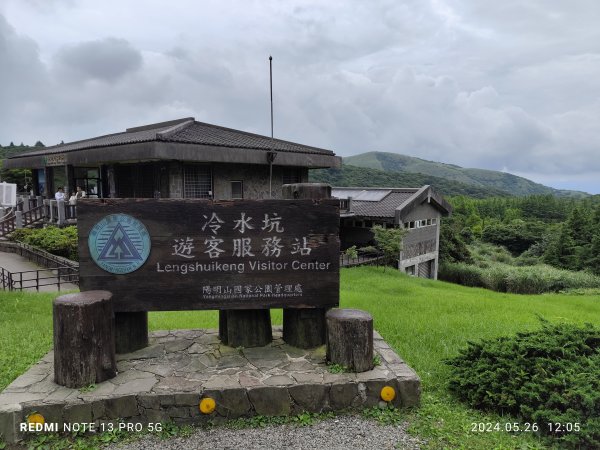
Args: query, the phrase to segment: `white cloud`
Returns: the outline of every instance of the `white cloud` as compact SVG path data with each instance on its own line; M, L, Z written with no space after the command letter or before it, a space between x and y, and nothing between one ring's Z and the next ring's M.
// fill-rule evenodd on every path
M599 139L600 99L600 30L595 23L600 4L586 0L562 3L508 1L497 3L458 0L349 2L345 1L204 1L181 0L168 5L160 0L146 0L142 9L135 2L78 0L29 1L7 0L0 8L0 83L4 105L0 118L0 143L41 140L49 144L118 131L128 126L192 115L203 121L269 134L268 55L274 55L275 134L283 138L332 149L342 156L373 150L397 152L468 166L531 174L550 183L576 183L579 176L590 190L590 173L600 173L600 160L594 156ZM600 181L592 189L600 192Z

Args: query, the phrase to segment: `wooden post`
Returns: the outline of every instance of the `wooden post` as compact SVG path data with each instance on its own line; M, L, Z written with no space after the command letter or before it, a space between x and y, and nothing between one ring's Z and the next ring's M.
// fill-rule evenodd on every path
M148 313L144 311L140 312L115 312L115 331L116 353L129 353L148 346Z
M60 296L53 301L54 363L55 383L71 388L78 388L101 382L114 377L116 373L115 346L112 301L112 294L107 291L89 291L79 293Z
M328 309L322 308L283 308L283 339L288 344L300 348L312 348L325 344L326 339L325 332L325 315ZM300 183L283 185L283 199L324 199L331 198L331 186L323 183Z
M270 309L253 309L251 310L231 310L223 311L226 315L226 321L225 325L226 333L226 345L233 347L245 347L243 348L258 347L268 345L272 340L272 332L270 314ZM220 334L224 331L221 327Z
M371 315L364 311L352 309L342 309L334 308L326 313L327 329L327 340L326 349L327 361L334 364L338 364L356 372L364 372L373 368L373 320Z

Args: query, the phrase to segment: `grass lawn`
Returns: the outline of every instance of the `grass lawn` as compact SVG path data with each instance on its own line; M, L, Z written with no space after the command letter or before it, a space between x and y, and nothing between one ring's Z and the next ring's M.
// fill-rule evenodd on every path
M467 341L509 334L539 327L538 315L552 322L564 321L576 323L600 323L600 296L547 294L532 296L505 294L429 280L408 277L392 270L365 267L341 270L341 306L368 310L373 316L376 329L421 376L423 383L422 404L420 408L406 414L411 423L411 431L428 440L430 448L463 448L484 449L547 448L549 443L527 434L515 435L502 432L478 433L471 431L473 422L515 422L519 419L484 414L463 406L448 395L445 384L449 372L442 360L457 354L459 348L464 347ZM50 349L52 335L51 302L53 295L41 294L0 293L0 390ZM152 330L176 328L216 328L218 316L215 311L202 312L170 312L150 314L150 326ZM273 324L281 324L281 311L273 310Z

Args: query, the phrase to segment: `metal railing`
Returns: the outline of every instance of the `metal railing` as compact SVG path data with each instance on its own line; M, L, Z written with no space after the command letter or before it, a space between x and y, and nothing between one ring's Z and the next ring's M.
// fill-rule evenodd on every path
M12 290L35 289L39 291L40 287L55 285L60 289L67 283L78 285L79 281L79 264L66 258L54 255L28 244L12 242L0 242L0 251L8 252L17 254L44 268L19 272L12 272L0 267L0 282L5 290Z
M58 267L17 272L10 272L4 268L0 268L0 281L4 290L14 291L19 290L34 289L39 292L40 288L47 286L57 286L59 291L67 284L78 284L79 273L77 268L66 266L56 266Z
M384 260L384 255L376 255L368 254L362 255L360 254L356 257L352 257L344 253L340 253L340 267L351 267L363 265L378 265L383 264Z

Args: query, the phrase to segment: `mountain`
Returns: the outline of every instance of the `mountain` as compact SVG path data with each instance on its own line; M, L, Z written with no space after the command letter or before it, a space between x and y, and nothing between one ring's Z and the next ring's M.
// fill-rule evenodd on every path
M385 171L348 165L343 165L341 169L319 169L310 171L310 181L326 183L335 186L378 187L420 187L426 184L433 186L439 192L447 196L465 195L475 198L484 198L496 196L510 196L507 192L491 187L477 186L419 173Z
M349 165L381 170L386 172L411 173L419 173L480 187L489 187L501 190L511 195L519 196L545 194L549 194L561 197L570 197L579 198L588 196L586 192L555 189L509 173L490 170L465 168L455 165L429 161L418 158L400 154L380 152L369 152L342 159L344 164Z

